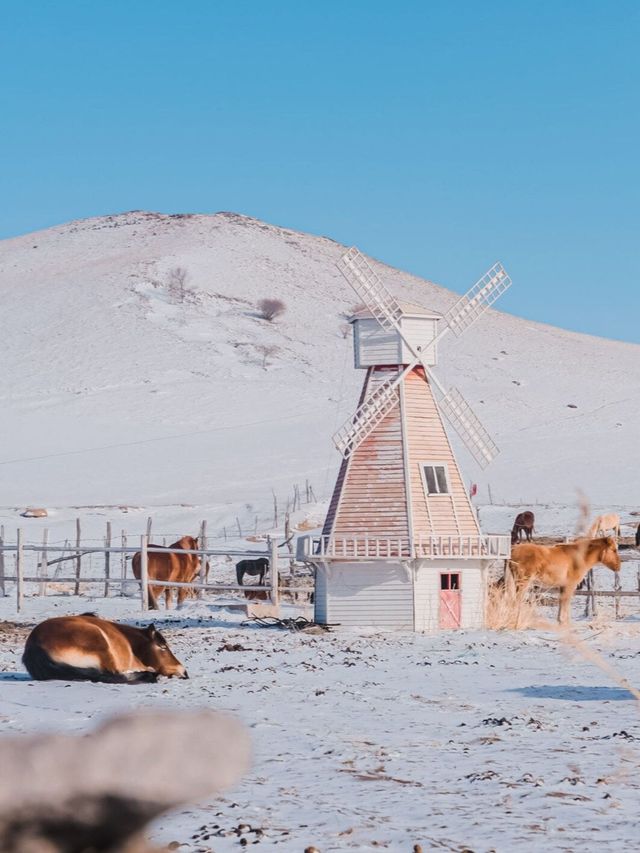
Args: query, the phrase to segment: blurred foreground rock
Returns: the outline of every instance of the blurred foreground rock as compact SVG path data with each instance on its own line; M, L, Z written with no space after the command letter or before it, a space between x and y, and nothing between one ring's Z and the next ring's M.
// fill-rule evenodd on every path
M158 849L148 845L141 834L144 827L159 814L177 806L210 797L237 782L249 766L249 736L238 721L210 711L171 713L142 713L114 718L87 736L54 734L0 739L0 852L5 853L145 853Z

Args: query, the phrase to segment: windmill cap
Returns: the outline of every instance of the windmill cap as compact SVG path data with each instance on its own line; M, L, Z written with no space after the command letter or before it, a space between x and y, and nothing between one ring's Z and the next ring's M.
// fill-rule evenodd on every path
M442 319L443 315L412 303L397 301L404 317L417 317L427 319ZM348 322L351 323L360 319L369 319L374 318L373 313L366 308L355 313L348 318Z

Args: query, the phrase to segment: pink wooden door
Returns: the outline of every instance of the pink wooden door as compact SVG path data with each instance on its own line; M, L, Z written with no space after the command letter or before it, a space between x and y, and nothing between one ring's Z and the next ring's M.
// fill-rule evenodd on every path
M440 578L439 625L440 629L455 629L460 628L461 622L461 578L459 573L441 573Z

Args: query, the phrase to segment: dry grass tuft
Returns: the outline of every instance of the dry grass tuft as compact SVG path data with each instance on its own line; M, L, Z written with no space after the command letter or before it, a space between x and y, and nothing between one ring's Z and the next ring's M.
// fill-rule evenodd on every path
M506 584L500 581L489 586L487 594L485 617L486 627L491 630L509 630L524 629L540 627L544 621L538 616L537 609L540 603L538 595L532 591L528 594L520 607L519 612L513 585Z

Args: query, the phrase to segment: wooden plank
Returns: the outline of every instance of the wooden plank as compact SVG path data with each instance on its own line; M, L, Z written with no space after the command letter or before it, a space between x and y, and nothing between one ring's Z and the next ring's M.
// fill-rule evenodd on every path
M110 568L110 552L112 536L111 522L109 520L106 524L105 549L105 563L104 561L105 570L104 596L108 598L109 592Z
M149 600L148 555L148 534L143 534L141 538L141 550L140 583L142 607L143 612L148 610L149 606Z
M17 612L20 613L23 607L24 593L24 565L23 534L21 528L17 529L16 552L16 586Z
M76 547L79 549L81 545L81 525L80 518L76 518ZM76 556L76 575L79 579L81 572L81 567L82 555L79 550ZM75 595L80 595L80 584L78 579L73 590Z

